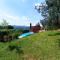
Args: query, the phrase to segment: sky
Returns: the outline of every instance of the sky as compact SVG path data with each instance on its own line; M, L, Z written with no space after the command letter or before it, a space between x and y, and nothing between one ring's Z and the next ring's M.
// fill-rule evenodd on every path
M35 8L35 4L44 2L44 0L0 0L0 25L4 18L10 25L16 25L25 26L29 26L30 25L30 21L33 25L37 23L42 19L43 19L43 18L40 13L39 14Z

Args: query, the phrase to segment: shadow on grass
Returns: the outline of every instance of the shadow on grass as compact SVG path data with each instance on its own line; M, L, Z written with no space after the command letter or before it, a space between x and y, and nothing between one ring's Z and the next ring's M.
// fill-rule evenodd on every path
M60 39L56 39L58 40L58 47L60 47Z
M49 33L48 36L53 36L60 35L60 32L56 32L58 33Z
M12 51L16 50L16 53L20 54L24 54L23 49L22 51L21 47L16 46L12 45L14 46L8 46L8 48L11 52Z

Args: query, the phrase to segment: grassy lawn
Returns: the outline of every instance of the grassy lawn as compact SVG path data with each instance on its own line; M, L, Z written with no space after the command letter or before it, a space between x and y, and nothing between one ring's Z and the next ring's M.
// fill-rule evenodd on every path
M46 31L48 32L44 32L36 33L32 35L19 39L15 40L11 42L3 43L0 42L0 60L60 60L60 32L54 31ZM19 48L17 49L10 50L8 46L17 46L14 48ZM20 50L22 51L19 51Z

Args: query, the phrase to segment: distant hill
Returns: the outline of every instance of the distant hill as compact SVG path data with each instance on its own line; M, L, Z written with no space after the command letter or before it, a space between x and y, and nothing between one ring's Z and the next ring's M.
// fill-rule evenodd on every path
M29 30L30 27L28 26L20 26L14 25L13 27L16 29L20 29Z

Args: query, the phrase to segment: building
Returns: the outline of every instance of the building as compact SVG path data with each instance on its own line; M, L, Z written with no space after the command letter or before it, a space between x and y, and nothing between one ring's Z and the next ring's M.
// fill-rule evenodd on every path
M32 26L31 22L30 25L30 31L35 33L38 32L43 29L43 26L40 24L39 23L34 26Z

